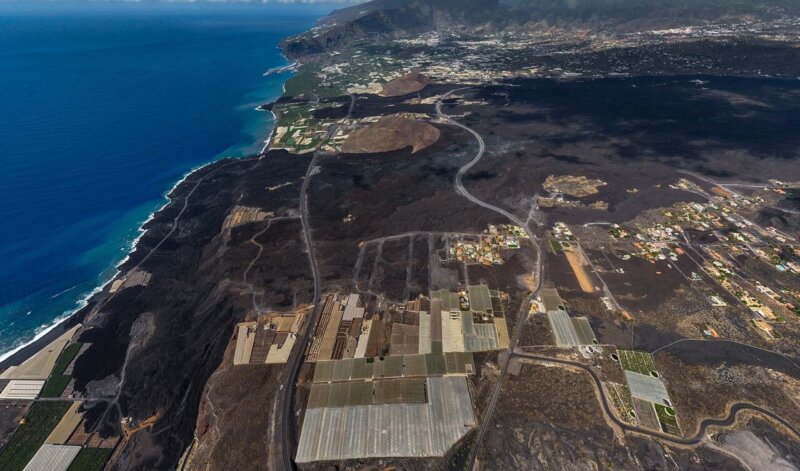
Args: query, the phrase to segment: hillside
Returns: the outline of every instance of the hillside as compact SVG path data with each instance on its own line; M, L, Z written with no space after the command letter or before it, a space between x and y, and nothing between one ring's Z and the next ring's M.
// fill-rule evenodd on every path
M503 2L515 11L515 19L524 18L528 21L545 21L553 24L588 25L597 23L649 27L667 27L726 21L739 21L755 19L768 19L788 15L800 14L800 3L792 0L507 0Z
M501 0L374 0L367 3L335 11L321 21L318 27L305 34L285 40L282 47L287 57L294 58L338 49L363 39L378 36L389 38L409 37L429 32L459 29L479 32L518 31L536 31L545 28L601 30L606 33L615 31L626 32L724 22L736 22L773 19L800 14L800 2L793 0Z
M479 28L495 19L505 8L499 6L498 0L378 0L364 4L336 11L321 21L320 27L302 35L284 40L282 47L287 57L292 58L334 50L363 38L379 35L395 38L428 32L462 27Z

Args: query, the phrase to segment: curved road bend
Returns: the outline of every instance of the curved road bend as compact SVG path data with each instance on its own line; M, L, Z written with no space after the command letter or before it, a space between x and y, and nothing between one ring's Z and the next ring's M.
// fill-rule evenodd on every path
M293 451L295 446L296 428L294 409L295 395L295 387L304 355L305 349L317 324L321 311L320 299L321 295L321 285L318 265L312 239L309 219L308 198L307 192L310 180L317 162L318 152L314 152L313 156L307 168L301 189L300 204L303 239L312 273L314 284L313 308L304 326L297 339L287 362L287 369L281 389L278 393L277 399L282 405L280 430L281 436L281 455L282 469L287 470L297 469L293 458ZM324 145L338 130L338 125L333 125L320 145ZM351 117L355 104L355 96L350 94L350 103L346 119Z
M648 436L679 445L696 445L702 442L707 429L712 426L727 427L734 424L738 413L745 410L757 412L771 418L784 426L800 438L800 431L783 418L757 405L742 402L733 404L727 417L721 419L707 418L702 421L695 436L687 438L673 436L630 425L618 419L612 412L602 387L601 381L594 371L581 363L541 356L514 352L527 315L527 310L520 313L515 335L511 344L510 355L503 367L497 384L493 392L477 437L472 447L466 469L473 469L482 440L485 434L498 398L503 380L507 374L508 366L512 357L517 357L566 365L580 368L590 374L600 392L601 402L609 418L623 430ZM480 161L485 152L485 142L475 130L455 121L442 111L442 100L447 99L451 94L465 88L460 88L446 92L436 104L437 115L442 121L460 128L472 134L478 142L479 149L475 157L458 171L455 182L457 192L474 203L504 216L525 230L537 251L537 286L522 308L527 309L533 296L538 290L541 284L541 272L542 268L541 251L534 236L527 225L511 213L481 200L469 193L463 185L463 176Z
M540 252L539 245L535 243L537 239L530 229L527 223L523 221L518 217L506 210L481 200L467 191L463 184L463 178L466 173L481 160L485 153L485 143L481 135L471 128L456 121L442 111L442 100L446 99L453 93L467 88L460 88L451 90L442 95L436 103L436 112L439 119L443 122L460 128L468 132L474 136L478 143L479 147L475 157L458 170L454 183L457 193L472 202L499 214L505 217L517 226L522 227L538 252ZM541 257L537 257L537 275L539 274L541 265Z
M455 184L457 193L474 203L502 215L520 227L524 228L532 242L536 239L529 229L527 224L519 218L511 213L503 209L479 199L467 191L463 184L463 177L469 170L481 160L485 153L485 143L481 135L471 128L456 121L442 111L442 100L446 99L455 92L467 89L465 88L460 88L446 92L436 103L436 112L439 119L446 123L460 128L468 132L474 136L478 143L479 147L478 151L473 159L459 169L455 179Z
M538 355L514 352L513 357L565 365L579 368L589 373L597 388L601 399L601 404L607 415L617 426L626 431L640 434L678 445L689 446L701 444L709 427L729 427L733 425L739 412L747 410L757 412L772 419L785 427L800 439L800 431L787 420L762 407L750 403L742 402L734 403L726 417L720 419L716 418L707 418L701 421L697 432L694 436L685 438L654 431L625 423L616 417L612 411L608 400L602 387L602 383L599 377L590 367L578 362Z
M536 237L529 228L528 224L508 211L479 199L467 191L463 184L463 178L466 173L481 160L485 153L485 143L481 135L471 128L456 121L442 111L442 101L448 98L454 92L467 89L460 88L447 91L436 103L436 111L438 118L443 122L461 128L474 136L479 146L475 157L458 170L454 183L457 193L478 205L500 214L516 225L524 229L537 253L536 266L533 271L536 278L536 285L529 296L521 306L513 339L511 340L509 352L513 352L517 345L522 332L533 297L538 292L541 285L542 271L542 253ZM472 446L466 468L469 470L473 469L480 449L480 445L486 433L501 390L503 381L507 375L510 357L503 365L498 381L493 390L475 441Z

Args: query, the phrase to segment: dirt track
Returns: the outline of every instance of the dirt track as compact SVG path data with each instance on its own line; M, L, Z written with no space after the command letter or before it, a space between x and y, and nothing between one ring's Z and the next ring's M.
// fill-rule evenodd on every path
M596 291L595 287L590 278L581 259L584 258L581 253L571 250L565 250L564 253L579 283L582 290L587 293L593 293Z

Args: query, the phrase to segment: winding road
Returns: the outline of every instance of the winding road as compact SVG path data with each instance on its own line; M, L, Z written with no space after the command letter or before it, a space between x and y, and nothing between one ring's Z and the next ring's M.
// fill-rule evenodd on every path
M483 138L477 131L456 121L442 111L442 102L456 92L467 88L457 88L449 91L442 95L436 103L436 112L439 122L457 127L471 134L478 143L477 154L457 171L454 183L456 192L473 203L501 215L514 224L524 229L537 253L535 269L536 285L521 306L514 335L510 347L508 360L503 363L499 379L493 390L470 453L466 469L473 469L484 437L487 431L501 391L503 382L507 376L510 360L516 358L552 363L577 368L589 373L598 391L602 406L608 418L622 430L647 436L669 443L686 446L698 445L704 441L707 430L711 427L727 427L734 424L740 411L749 411L759 413L779 423L799 437L800 433L789 421L760 406L744 402L734 403L729 409L728 415L723 418L707 418L700 422L697 432L694 436L685 438L654 431L625 423L615 416L603 389L601 379L590 367L578 362L515 351L533 298L540 288L543 265L541 249L537 238L530 229L529 225L510 212L476 197L464 187L463 178L484 156L486 148ZM321 285L319 271L310 228L307 190L317 162L318 153L315 153L307 169L301 190L300 203L303 237L314 281L314 307L301 332L287 363L287 369L277 400L281 407L281 422L279 426L281 437L280 463L285 470L296 469L293 453L296 440L295 387L306 346L310 341L321 312ZM351 102L347 117L351 116L355 103L355 97L351 95ZM324 142L337 131L338 126L332 126ZM397 237L407 236L414 233L392 236Z
M698 430L694 436L685 438L654 431L625 423L615 416L603 389L601 380L591 368L580 363L538 355L519 353L515 351L533 297L538 291L541 285L542 262L541 249L528 225L519 218L503 209L479 199L467 191L463 184L463 176L481 160L485 153L485 143L482 137L473 129L454 120L442 111L442 102L454 93L466 88L460 88L449 91L440 97L436 104L436 113L441 122L461 128L474 136L479 146L475 157L458 170L455 180L455 186L458 193L474 203L502 215L525 230L537 252L536 280L537 286L523 305L519 314L514 336L510 346L510 354L508 360L504 362L499 379L493 391L476 438L471 448L466 466L468 470L474 469L482 441L487 431L507 373L511 358L515 357L552 363L579 368L589 373L598 389L602 405L608 417L622 430L647 436L678 445L690 446L699 444L704 440L706 431L711 427L728 427L734 424L738 413L744 411L757 412L778 422L800 438L800 432L787 420L758 405L742 402L732 404L725 418L707 418L700 422Z
M293 455L296 439L296 417L294 413L295 397L295 387L304 356L305 349L311 338L321 313L321 284L318 264L312 238L309 218L308 197L308 188L315 169L319 153L315 151L307 168L301 189L300 200L300 208L303 239L312 273L314 286L313 308L295 342L294 347L289 357L283 383L276 399L281 405L281 415L280 432L282 469L287 470L297 469L293 459ZM332 137L338 131L338 125L333 125L321 142L320 147ZM347 118L351 117L355 104L355 96L351 95Z
M464 130L474 136L478 143L478 150L474 158L461 167L457 173L454 184L457 193L472 202L503 216L516 225L523 228L528 236L536 252L536 265L533 272L536 280L536 285L521 306L516 325L513 338L510 344L510 351L513 352L517 345L525 324L533 297L539 290L541 283L543 264L541 249L537 238L530 229L528 223L506 210L481 200L470 193L463 185L463 176L481 160L485 153L485 143L481 135L473 129L454 120L442 111L442 101L458 91L464 90L468 88L457 88L449 91L442 95L436 103L436 110L437 116L441 122L455 126ZM502 388L502 383L507 375L510 362L505 360L502 367L500 377L494 388L475 441L471 447L466 469L473 469L483 439L488 429L489 424Z
M259 231L250 238L249 242L258 248L257 252L253 259L251 260L243 273L243 279L242 284L248 288L246 292L250 294L254 311L259 314L265 311L257 302L257 298L260 293L248 279L249 274L255 264L262 255L264 248L262 244L257 241L257 238L261 236L269 230L273 222L287 220L293 220L298 218L294 216L285 216L266 219L266 227Z
M578 362L538 355L514 352L512 357L570 366L581 369L589 374L593 380L601 398L601 404L607 415L617 426L626 431L648 436L670 443L678 445L689 446L701 444L705 438L706 431L711 427L729 427L733 425L739 412L746 411L756 412L770 418L790 430L796 437L800 438L800 431L787 420L760 406L744 402L739 402L732 404L726 417L722 418L707 418L701 421L695 435L691 437L680 437L650 430L629 424L622 421L614 415L604 391L599 376L588 366Z
M446 100L450 95L458 91L466 90L466 87L447 91L436 103L436 109L437 117L444 123L452 125L462 129L473 135L477 141L479 146L478 151L473 159L459 169L455 179L455 185L457 193L472 202L487 209L502 215L518 226L524 228L531 241L535 241L535 237L531 232L527 224L518 217L506 210L481 200L467 191L463 184L463 178L466 173L481 160L485 153L485 143L481 135L471 128L456 121L442 111L442 100Z

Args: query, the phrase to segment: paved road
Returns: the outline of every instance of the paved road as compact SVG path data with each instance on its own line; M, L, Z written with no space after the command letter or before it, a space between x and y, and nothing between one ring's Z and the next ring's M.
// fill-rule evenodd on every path
M474 136L477 141L479 146L478 151L473 159L459 169L455 179L455 185L457 193L474 203L504 216L516 225L523 227L531 240L535 240L535 236L530 231L527 224L519 218L506 210L481 200L467 191L463 184L463 177L469 170L481 160L485 153L485 143L481 135L471 128L456 121L451 118L442 111L442 100L446 99L453 93L464 89L451 90L444 94L436 104L436 110L438 118L443 122L460 128L468 132Z
M480 450L480 446L487 431L502 388L502 384L508 373L511 358L509 357L504 363L501 372L500 377L493 391L488 405L480 426L476 439L471 448L469 458L465 469L469 470L474 469L478 454ZM513 351L517 345L526 320L534 294L538 291L538 285L536 289L523 304L518 315L519 318L515 329L515 333L511 343L509 351Z
M470 193L463 185L463 177L469 170L481 160L485 153L485 143L481 135L471 128L456 121L442 111L442 101L448 98L452 93L466 89L462 88L448 91L436 102L436 110L438 118L443 122L460 128L468 132L474 136L478 142L479 147L475 157L458 170L454 183L457 193L474 203L497 213L507 218L514 224L523 228L534 246L540 252L536 237L530 229L528 224L515 215L504 209L481 200ZM541 261L540 255L537 259L537 275L540 273Z
M769 189L782 188L793 188L793 186L778 186L767 182L767 183L737 182L738 181L726 182L718 181L697 173L683 170L679 170L679 172L689 175L706 182L723 188L732 187L758 189L765 188Z
M475 157L458 170L454 183L457 193L476 204L499 214L505 217L514 224L524 229L537 253L536 265L534 272L537 284L529 296L521 306L514 335L510 345L510 351L514 351L517 345L525 324L533 297L538 291L541 285L543 263L541 250L536 237L530 229L529 225L518 217L506 210L481 200L470 193L463 185L463 178L466 173L481 160L485 153L485 143L481 135L471 128L456 121L442 111L442 101L446 99L456 91L465 90L465 87L449 91L440 97L436 104L437 117L443 122L460 128L472 134L478 142L479 147ZM499 379L493 391L475 441L472 446L466 469L473 469L482 441L486 433L501 390L503 381L507 375L509 364L507 360L503 365Z
M298 337L289 358L282 388L278 394L278 399L283 405L282 409L281 432L281 453L283 464L283 469L294 469L293 453L296 434L296 419L294 412L295 383L301 367L305 349L316 325L321 311L320 299L321 295L321 285L317 260L310 231L308 212L308 203L307 190L312 171L316 164L316 154L309 164L303 183L301 194L301 219L304 241L314 282L313 310Z
M791 214L800 215L800 211L798 210L791 209L778 207L776 206L766 206L766 209L767 208L787 213Z
M757 412L769 417L785 426L800 438L800 432L785 419L757 405L742 402L733 404L727 417L720 419L709 418L702 421L696 435L688 438L678 437L630 425L618 419L613 413L603 390L601 381L594 371L581 363L530 354L512 353L512 356L550 362L580 368L589 373L595 382L600 394L602 404L609 418L623 430L653 437L664 441L681 445L696 445L703 441L707 428L714 426L726 427L734 424L738 413L745 410ZM478 151L473 159L459 169L455 181L455 186L458 193L474 203L504 216L515 224L524 228L538 252L537 263L537 288L523 305L510 350L514 352L524 324L533 294L537 293L541 282L541 273L542 267L541 252L534 236L526 223L508 211L481 200L467 191L463 184L463 176L481 160L485 152L485 143L481 135L471 128L455 121L442 111L442 101L454 93L464 89L454 89L444 94L436 104L436 112L442 122L461 128L474 136L479 145ZM503 381L507 374L508 366L510 362L506 361L503 366L499 380L493 392L475 441L472 447L466 469L473 469L475 464L482 440L485 435L498 399Z
M316 151L307 168L301 189L300 203L303 237L314 282L314 296L313 303L314 307L296 341L287 363L287 367L282 387L278 394L277 400L282 404L281 411L281 424L279 425L281 437L281 461L283 470L291 470L296 468L293 457L296 440L295 387L304 356L305 349L311 339L321 312L320 300L321 296L321 285L318 265L310 229L308 202L308 189L317 161L318 155ZM338 130L338 126L334 125L329 130L326 136L321 142L320 147L331 138ZM351 100L348 111L347 118L351 117L355 104L355 95L350 95Z
M688 446L700 444L705 438L706 431L710 427L728 427L733 425L739 412L747 410L757 412L778 422L800 438L800 431L787 420L760 406L744 402L734 403L731 407L728 415L722 419L712 418L707 418L701 421L697 432L694 436L685 438L654 431L625 423L615 416L603 389L601 380L598 376L590 367L578 362L545 356L515 352L511 355L515 357L570 366L582 369L590 375L599 391L602 406L610 419L623 430L644 435L674 444Z

